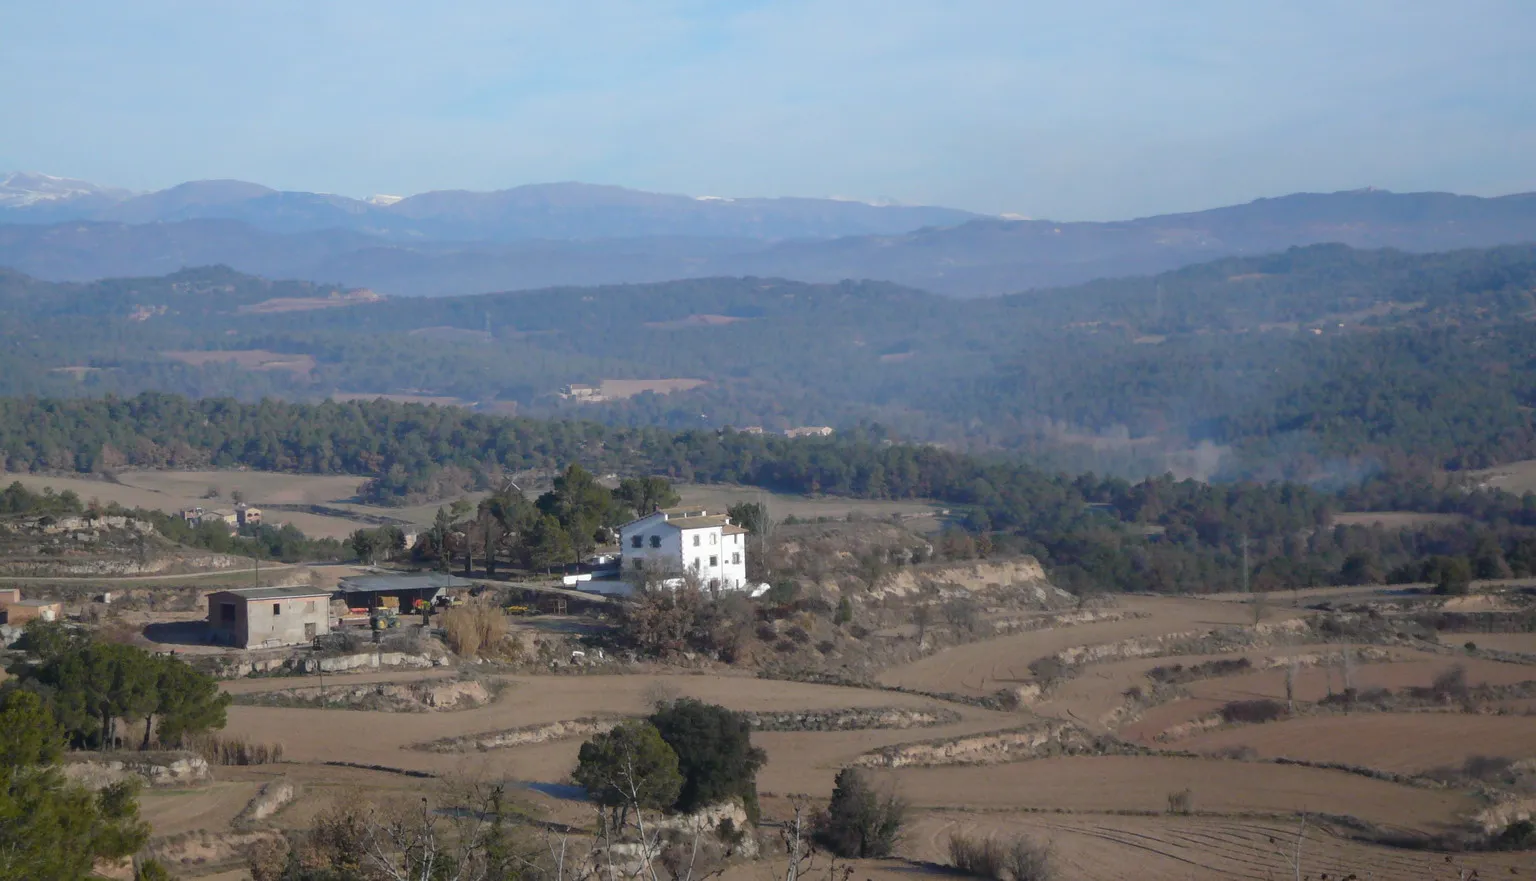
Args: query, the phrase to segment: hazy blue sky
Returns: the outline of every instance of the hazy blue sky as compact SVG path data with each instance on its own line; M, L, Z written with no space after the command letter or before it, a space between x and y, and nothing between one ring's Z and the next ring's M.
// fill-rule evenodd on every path
M361 195L579 180L690 194L850 196L1068 219L1109 219L1224 204L1300 190L1325 191L1364 186L1493 194L1536 189L1536 3L1529 0L1194 1L1187 0L736 2L493 0L427 3L384 0L108 0L6 0L0 4L0 170L35 170L148 190L198 178L235 177L283 188Z

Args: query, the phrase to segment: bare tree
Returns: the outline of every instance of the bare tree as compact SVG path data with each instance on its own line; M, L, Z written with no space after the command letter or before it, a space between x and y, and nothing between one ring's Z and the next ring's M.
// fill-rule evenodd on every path
M1303 814L1298 828L1295 834L1295 840L1292 852L1288 853L1276 837L1270 836L1268 840L1275 850L1291 867L1295 881L1302 881L1303 875L1302 871L1305 836L1309 818L1306 814Z
M1299 660L1293 655L1287 664L1285 676L1285 687L1288 712L1294 715L1295 709L1295 703L1294 699L1295 683L1299 668Z

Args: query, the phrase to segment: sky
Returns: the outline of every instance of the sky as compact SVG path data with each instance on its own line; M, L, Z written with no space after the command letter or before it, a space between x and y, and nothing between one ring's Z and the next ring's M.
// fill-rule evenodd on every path
M195 179L238 178L285 189L363 196L573 180L695 195L848 197L1072 220L1116 219L1231 204L1293 192L1375 187L1491 195L1536 190L1536 4L1527 0L1218 0L1006 0L784 0L775 3L720 0L441 0L431 3L384 0L13 0L0 5L0 170L37 171L148 191Z

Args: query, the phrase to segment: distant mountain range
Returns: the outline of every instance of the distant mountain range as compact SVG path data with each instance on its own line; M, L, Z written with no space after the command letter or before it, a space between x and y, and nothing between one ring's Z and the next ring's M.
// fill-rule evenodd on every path
M1210 210L1113 222L1059 222L986 217L948 208L884 206L824 199L720 199L648 193L615 187L571 183L534 185L488 193L448 191L366 201L331 195L279 191L240 181L202 181L144 195L44 175L14 174L0 179L0 263L47 280L70 280L163 274L188 266L222 264L258 275L369 287L390 294L441 295L560 286L651 282L684 278L752 275L815 282L861 279L885 280L954 296L984 296L1171 269L1222 257L1267 253L1295 246L1328 242L1426 252L1536 241L1536 193L1487 198L1438 193L1396 194L1378 190L1292 195Z
M979 215L950 208L877 205L845 200L802 198L723 198L662 194L579 183L536 184L492 192L438 191L401 198L382 195L364 201L337 195L279 191L257 184L232 180L195 181L144 195L36 173L16 173L0 178L0 223L51 223L82 220L136 224L237 219L262 232L284 234L340 229L401 241L452 240L469 242L673 236L775 239L900 233L923 227L961 223Z

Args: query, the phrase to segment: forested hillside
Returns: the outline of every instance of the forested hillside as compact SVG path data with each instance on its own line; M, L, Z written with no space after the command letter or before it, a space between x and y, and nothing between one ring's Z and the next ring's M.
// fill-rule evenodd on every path
M0 272L0 394L66 396L159 390L199 397L318 399L330 395L407 394L504 412L673 428L883 424L894 436L970 450L1021 453L1046 466L1121 474L1255 475L1313 481L1386 469L1459 469L1536 456L1531 406L1536 405L1536 339L1528 331L1536 279L1536 248L1527 246L1426 255L1319 246L1264 257L1223 260L1159 275L965 302L876 282L813 285L743 277L432 299L370 297L338 287L262 280L215 267L156 278L59 285ZM606 380L692 380L693 390L584 403L559 397L562 386Z
M364 498L386 504L423 496L449 498L467 490L506 487L505 477L531 470L553 475L573 462L620 476L660 475L677 480L744 484L801 493L832 493L867 498L930 498L949 504L979 554L1002 548L1035 553L1061 583L1092 588L1201 591L1235 588L1242 580L1243 545L1247 544L1255 585L1268 589L1319 584L1428 579L1463 584L1451 575L1536 573L1536 498L1467 490L1441 481L1379 480L1339 497L1293 483L1210 484L1162 477L1139 483L1042 471L1014 461L978 458L937 448L888 442L878 431L854 431L840 437L796 439L724 431L609 428L595 423L495 417L452 408L373 402L306 404L201 400L151 393L130 399L0 400L0 452L8 469L103 473L126 467L241 467L368 476ZM1405 508L1458 514L1449 522L1414 531L1334 524L1333 514L1340 506Z

